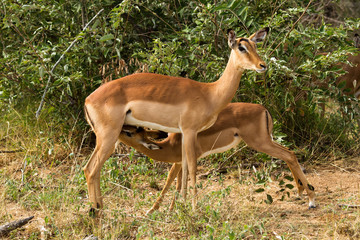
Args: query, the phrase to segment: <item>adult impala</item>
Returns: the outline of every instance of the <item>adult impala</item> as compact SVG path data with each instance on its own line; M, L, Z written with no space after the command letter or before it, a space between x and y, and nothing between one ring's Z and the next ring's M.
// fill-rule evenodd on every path
M309 184L293 152L273 141L271 136L273 124L270 114L262 105L247 103L230 103L224 110L219 113L217 120L210 128L198 134L198 145L196 155L197 159L213 153L220 153L238 145L242 140L250 147L256 150L285 161L289 167L293 175L298 188L300 196L305 188L309 198L309 208L315 208L315 198L314 187ZM124 143L131 146L155 160L171 163L174 163L170 171L164 187L159 197L153 206L148 212L148 214L159 208L161 202L165 194L176 176L178 176L178 190L181 183L181 171L180 173L182 156L181 145L181 134L177 133L171 133L165 140L158 142L153 141L147 136L155 133L146 131L142 128L138 128L131 126L124 126L119 138ZM174 200L171 205L173 207Z
M348 95L353 95L357 98L360 98L360 53L359 51L356 55L352 55L348 57L348 61L352 64L352 66L348 64L343 63L341 65L346 72L348 72L336 79L336 84L340 84L341 82L345 82L345 86L344 89L348 90L343 92ZM359 49L360 49L360 37L357 33L354 36L354 46Z
M343 94L356 97L356 98L360 98L360 36L356 33L354 36L354 46L359 49L359 51L353 55L349 55L347 59L351 64L350 65L344 62L340 63L335 63L334 66L338 66L342 68L346 73L335 79L335 85L344 84L341 90ZM324 80L320 80L314 77L313 78L312 86L320 87L325 89L329 87L330 83L329 77ZM324 98L323 102L319 104L319 105L322 110L322 117L324 117L326 105ZM327 52L317 54L320 55L326 56L330 53Z
M103 204L100 189L100 171L104 163L114 150L115 145L124 124L147 127L167 132L182 133L182 155L183 173L182 194L186 198L187 172L188 167L193 196L193 208L196 203L195 197L196 191L195 185L196 181L196 157L195 144L197 140L197 133L210 127L216 120L218 114L231 100L235 94L242 74L246 69L262 72L266 71L266 65L259 57L256 50L256 43L262 41L268 32L268 28L263 28L248 38L236 38L234 30L228 31L228 43L231 49L231 53L226 67L220 79L212 83L203 83L184 78L148 73L133 74L107 83L101 86L86 98L84 107L87 120L96 134L96 147L86 166L84 167L84 171L88 186L89 198L94 208L101 208Z

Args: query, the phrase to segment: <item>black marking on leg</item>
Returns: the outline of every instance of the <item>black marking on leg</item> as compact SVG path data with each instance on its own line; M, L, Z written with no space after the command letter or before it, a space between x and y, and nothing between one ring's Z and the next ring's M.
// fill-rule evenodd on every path
M97 203L97 209L100 209L100 205L101 204Z
M312 191L316 190L315 189L312 185L308 184L308 188Z
M126 113L126 115L130 114L131 112L130 108Z
M298 183L300 186L304 186L303 185L300 179L298 179Z
M266 126L268 133L270 133L269 128L269 120L268 111L265 111L266 121Z
M317 207L312 205L311 206L310 205L308 209L310 210L311 209L315 209Z

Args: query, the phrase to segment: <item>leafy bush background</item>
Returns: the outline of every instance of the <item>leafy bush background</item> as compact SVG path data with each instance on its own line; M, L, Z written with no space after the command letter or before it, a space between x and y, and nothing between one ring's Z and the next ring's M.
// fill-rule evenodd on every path
M149 1L127 0L121 1L73 1L17 1L3 0L0 7L1 23L0 47L1 51L0 66L0 106L4 122L12 120L15 111L23 122L36 124L35 114L51 68L74 39L80 35L80 40L65 56L56 69L46 99L46 104L39 121L55 127L59 131L53 133L53 142L66 143L67 139L75 146L90 143L92 138L83 135L89 128L84 120L82 110L84 99L103 82L112 80L132 73L145 71L175 76L182 76L204 82L211 82L217 80L225 67L229 53L226 35L226 29L233 28L239 36L246 36L265 26L269 26L271 31L265 42L259 45L259 52L268 65L268 70L263 76L249 71L243 76L234 101L261 103L269 109L275 121L275 136L282 144L296 148L305 160L322 160L326 157L345 157L359 154L358 138L359 126L359 104L357 99L342 95L340 87L335 85L335 77L344 73L335 63L346 61L347 54L356 52L351 41L354 32L358 31L360 22L356 15L356 2L339 3L320 0L312 2L299 22L295 24L309 2L297 0L283 1L246 1L242 0L224 1L192 0L174 1ZM105 9L86 32L81 33L83 26L101 9ZM328 104L325 114L319 106L322 101ZM328 82L328 88L315 85L318 81ZM328 56L318 55L323 52L329 52ZM344 9L345 4L350 4L351 8Z

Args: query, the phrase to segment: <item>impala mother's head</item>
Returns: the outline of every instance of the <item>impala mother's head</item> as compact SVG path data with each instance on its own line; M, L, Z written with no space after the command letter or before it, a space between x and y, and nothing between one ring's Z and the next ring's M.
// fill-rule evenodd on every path
M230 48L232 49L230 58L233 58L234 63L236 68L248 69L249 70L254 70L258 72L263 72L266 70L266 66L265 62L261 59L257 53L256 43L263 41L269 30L268 26L265 28L260 30L253 34L247 38L236 38L235 32L232 30L228 30L228 43Z

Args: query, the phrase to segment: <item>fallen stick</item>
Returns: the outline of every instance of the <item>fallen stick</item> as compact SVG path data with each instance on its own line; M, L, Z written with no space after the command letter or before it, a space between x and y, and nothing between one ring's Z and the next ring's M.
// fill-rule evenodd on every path
M33 216L23 219L14 221L1 226L0 227L0 237L4 237L5 236L12 231L25 225L32 219L35 217Z
M342 204L338 204L339 207L356 208L360 208L360 205L354 205Z
M14 153L21 152L24 150L19 149L17 150L0 150L0 153Z

